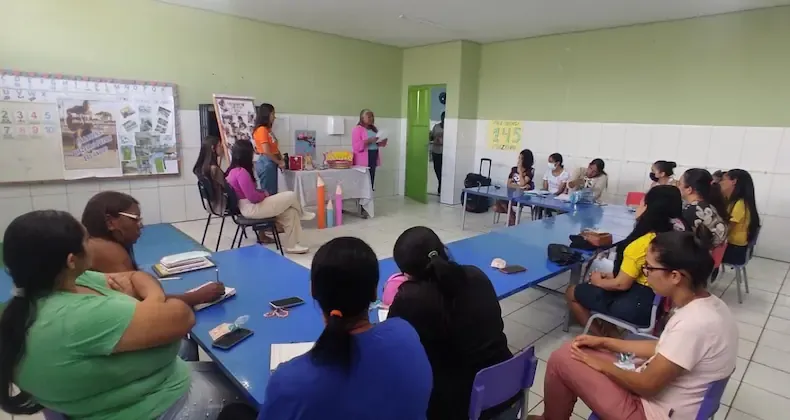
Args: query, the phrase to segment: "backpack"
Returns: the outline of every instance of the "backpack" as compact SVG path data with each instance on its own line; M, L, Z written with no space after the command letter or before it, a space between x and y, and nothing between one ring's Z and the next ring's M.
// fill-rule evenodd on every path
M390 276L385 283L382 294L382 298L381 300L382 304L389 306L393 303L395 297L401 284L408 280L407 276L402 273L397 273Z

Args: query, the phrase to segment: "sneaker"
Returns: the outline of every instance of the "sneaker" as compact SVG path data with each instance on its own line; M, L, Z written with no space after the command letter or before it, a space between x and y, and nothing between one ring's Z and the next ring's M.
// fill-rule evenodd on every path
M286 253L293 254L304 254L308 252L309 248L302 246L298 244L294 246L285 250Z
M301 220L304 221L308 221L313 220L316 216L317 215L313 212L305 211L302 212Z

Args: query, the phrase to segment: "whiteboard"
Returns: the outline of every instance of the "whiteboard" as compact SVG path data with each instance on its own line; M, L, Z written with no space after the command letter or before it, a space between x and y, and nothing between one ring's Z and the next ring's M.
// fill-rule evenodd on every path
M178 154L178 117L176 85L159 82L127 81L0 70L0 183L123 177L150 176L179 173Z

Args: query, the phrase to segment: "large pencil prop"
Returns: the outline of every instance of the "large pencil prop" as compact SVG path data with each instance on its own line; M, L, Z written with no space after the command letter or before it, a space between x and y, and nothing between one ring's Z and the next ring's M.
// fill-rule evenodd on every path
M320 175L317 175L317 220L318 228L322 229L326 228L326 201L325 184L323 180Z
M333 206L333 202L330 198L326 206L327 212L327 227L329 228L333 227L335 219L335 211Z
M338 183L336 188L335 195L334 200L335 198L335 226L339 226L342 225L342 212L343 206L342 189L340 183Z

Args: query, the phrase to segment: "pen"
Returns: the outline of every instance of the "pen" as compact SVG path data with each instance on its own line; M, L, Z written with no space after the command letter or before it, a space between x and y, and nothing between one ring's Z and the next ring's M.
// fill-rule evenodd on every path
M219 282L219 269L217 268L215 269L216 277L216 282Z

